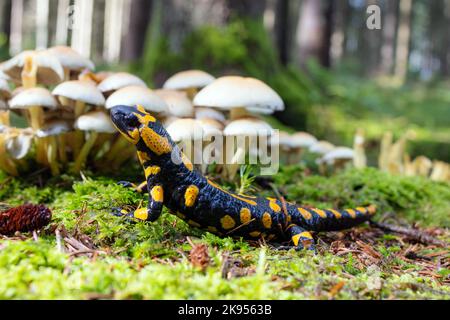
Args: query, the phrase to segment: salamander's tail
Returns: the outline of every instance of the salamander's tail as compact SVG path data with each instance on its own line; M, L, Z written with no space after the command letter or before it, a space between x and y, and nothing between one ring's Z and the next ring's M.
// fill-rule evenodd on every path
M304 225L311 231L332 231L346 229L357 225L363 222L370 220L376 212L376 205L371 205L366 207L358 207L354 209L335 210L333 209L322 209L303 207L298 207L297 209L300 215L300 219L302 219L302 225Z

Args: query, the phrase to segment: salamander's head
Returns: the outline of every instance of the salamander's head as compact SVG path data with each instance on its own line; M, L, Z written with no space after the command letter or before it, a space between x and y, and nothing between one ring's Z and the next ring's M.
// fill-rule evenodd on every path
M136 144L139 142L141 129L144 127L147 127L160 130L161 124L141 106L134 107L130 106L119 105L111 108L111 118L113 123L120 133L128 140L134 144Z

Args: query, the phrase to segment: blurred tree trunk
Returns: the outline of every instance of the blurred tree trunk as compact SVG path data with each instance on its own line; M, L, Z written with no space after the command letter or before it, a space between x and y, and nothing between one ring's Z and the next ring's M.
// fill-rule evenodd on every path
M264 12L266 5L266 0L226 0L226 5L228 9L228 20L232 19L236 17L243 18L258 19L262 20Z
M373 75L380 71L380 60L381 55L380 48L382 44L382 31L379 29L370 29L364 24L361 35L361 39L362 49L360 52L360 58L364 67L366 73ZM367 6L373 5L377 5L377 0L367 0L366 3ZM369 16L366 11L366 7L363 7L363 12L365 15L366 20Z
M334 0L335 4L332 23L331 45L330 52L331 61L331 65L336 65L342 58L344 54L345 38L346 32L345 32L348 15L348 0Z
M11 0L2 0L0 6L0 13L1 21L0 28L0 33L3 33L6 37L6 45L8 45L11 28L11 10L12 5Z
M135 60L141 57L144 48L147 28L149 24L153 2L152 0L132 0L131 3L128 33L123 39L122 52L122 59L125 61L130 61Z
M275 31L275 39L278 51L279 59L282 64L285 65L289 62L289 37L290 27L289 8L290 0L276 0L275 17L275 23L274 27Z
M396 55L395 64L395 75L400 79L398 80L404 81L407 75L408 61L409 53L410 35L412 4L412 0L400 0L399 7L399 19L397 35Z
M446 0L435 0L429 3L429 19L428 32L431 45L429 59L428 63L432 71L435 72L439 70L440 75L448 75L447 55L449 47L448 46L448 35L445 29L448 28L448 23L449 23L446 10ZM439 66L436 65L436 61L439 61Z
M329 55L331 32L331 15L333 8L333 1L329 0L304 0L302 3L299 20L297 28L297 37L298 55L297 59L300 65L304 66L308 59L315 58L324 66L330 66L330 59Z
M395 40L397 24L397 19L399 0L390 0L386 2L386 7L382 18L384 18L382 35L381 60L381 69L384 74L392 74L394 65Z

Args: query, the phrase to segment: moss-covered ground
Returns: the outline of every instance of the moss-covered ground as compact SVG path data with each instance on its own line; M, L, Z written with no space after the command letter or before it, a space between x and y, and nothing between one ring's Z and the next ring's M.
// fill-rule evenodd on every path
M0 177L0 201L11 206L25 202L46 203L53 211L52 223L34 237L30 234L17 234L13 237L0 237L0 299L7 299L111 299L367 299L450 299L450 252L448 247L422 243L403 235L390 233L365 225L346 231L317 234L318 254L308 251L279 251L271 244L219 237L190 227L181 220L165 211L156 223L129 223L110 214L110 206L140 206L147 198L115 184L118 179L141 180L137 169L120 177L100 177L86 173L83 179L64 176L47 180L36 175L25 180ZM309 174L303 168L295 166L284 169L269 181L288 200L321 207L344 207L370 203L376 203L380 211L375 220L418 229L448 243L450 236L450 185L417 178L391 176L373 169L349 170L327 177ZM266 181L256 179L247 193L273 194ZM198 265L190 252L193 246L197 248L206 244L206 253L200 249L202 265Z

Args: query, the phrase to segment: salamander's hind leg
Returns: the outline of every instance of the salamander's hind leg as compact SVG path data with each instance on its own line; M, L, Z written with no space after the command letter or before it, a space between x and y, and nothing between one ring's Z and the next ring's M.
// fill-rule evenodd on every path
M296 225L292 224L287 228L287 232L292 242L293 246L281 246L276 248L279 250L286 250L294 248L296 250L301 250L306 249L316 251L315 247L314 240L311 233L300 227Z
M118 181L117 184L127 188L130 188L139 193L146 193L148 189L147 188L147 181L144 181L138 185L128 181Z

